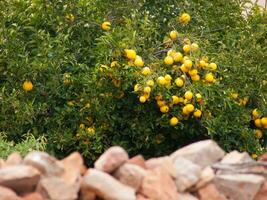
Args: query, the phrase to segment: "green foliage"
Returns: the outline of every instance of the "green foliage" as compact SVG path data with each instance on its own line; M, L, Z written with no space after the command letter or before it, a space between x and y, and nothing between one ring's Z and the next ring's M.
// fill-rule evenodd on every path
M80 151L92 161L110 145L123 145L132 155L141 152L147 156L164 154L190 142L208 138L215 138L226 150L237 149L259 154L264 150L264 139L255 138L253 121L251 119L251 111L257 107L263 115L267 114L266 102L267 96L266 78L267 74L266 43L267 26L266 21L266 12L254 7L247 17L243 17L244 4L250 1L218 0L207 1L203 0L184 1L168 0L129 0L125 1L115 0L71 0L55 2L51 0L5 0L0 2L0 87L0 130L6 133L7 139L20 143L25 133L30 132L37 138L44 135L47 139L47 150L62 156L74 150ZM219 81L212 85L188 83L185 88L178 90L173 87L164 90L156 85L151 95L151 100L143 105L138 102L139 95L133 92L134 85L138 83L145 85L146 79L140 74L140 68L130 66L123 55L124 49L135 49L144 60L146 65L155 70L151 77L156 82L157 77L169 73L175 78L182 74L165 67L162 61L168 49L175 48L180 51L183 44L182 40L169 47L167 42L169 31L178 30L181 39L186 38L199 44L202 53L190 55L194 61L205 55L218 64L219 68L215 74ZM205 104L201 106L203 116L200 121L193 118L184 120L175 127L168 126L171 115L178 115L181 119L181 105L162 116L153 98L160 92L169 101L174 93L181 96L187 89L196 93L200 92L205 100ZM193 17L187 26L180 25L176 19L183 11L189 13ZM33 91L23 92L22 85L27 79L33 83ZM111 21L111 31L100 30L103 21ZM231 93L239 93L238 99L230 99ZM118 66L110 67L112 61L118 61ZM238 105L245 99L250 100L243 106ZM206 71L201 71L202 79Z

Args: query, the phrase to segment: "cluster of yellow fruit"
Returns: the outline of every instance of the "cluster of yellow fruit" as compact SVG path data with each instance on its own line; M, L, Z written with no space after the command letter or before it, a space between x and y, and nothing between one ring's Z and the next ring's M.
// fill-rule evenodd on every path
M261 115L259 111L257 110L259 109L254 109L251 114L252 116L253 121L254 119L254 123L257 128L255 131L255 133L256 137L260 139L261 138L263 137L263 133L262 129L267 129L267 116L263 117Z

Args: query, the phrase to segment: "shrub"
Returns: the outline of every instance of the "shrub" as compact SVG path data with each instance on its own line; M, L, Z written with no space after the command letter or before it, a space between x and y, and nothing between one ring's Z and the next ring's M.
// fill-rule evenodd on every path
M265 137L257 138L254 133L255 125L251 113L256 107L261 113L261 117L266 116L266 67L266 13L255 7L246 19L242 16L243 6L235 1L181 1L127 1L127 5L120 1L98 0L75 0L53 2L47 1L12 0L0 2L2 15L0 33L0 55L1 115L0 126L2 131L6 132L8 140L20 141L23 134L30 132L35 136L45 135L48 141L47 149L62 156L74 150L79 150L92 161L108 146L116 144L125 147L132 155L141 152L147 156L158 155L172 151L178 147L197 140L207 138L214 138L227 150L235 149L244 150L257 154L263 151ZM201 81L192 81L191 76L180 71L181 62L177 62L177 68L163 64L167 52L172 48L183 53L183 46L191 43L198 43L200 50L187 55L193 62L193 68L197 69L200 59L210 58L207 63L215 62L219 68L214 71L208 68L199 70ZM172 95L182 97L186 91L192 91L194 96L193 105L202 111L202 118L197 118L190 115L186 121L185 116L181 114L183 105L171 106ZM148 76L142 75L142 67L137 67L124 56L125 49L133 49L141 56L146 68L150 66L152 73ZM140 84L143 91L149 78L156 82L145 103L140 103L139 98L145 94L139 91L133 92L135 84ZM157 106L155 99L160 94L170 109L169 112L162 114ZM159 87L156 79L167 74L172 77L171 86ZM182 13L189 13L192 19L187 25L179 23L177 19ZM216 83L201 82L207 73L213 73ZM111 29L107 31L101 30L101 25L104 21L111 22ZM175 80L179 76L186 85L180 89L175 84ZM169 35L171 31L178 31L178 39L171 41ZM169 121L173 116L181 121L175 126L171 126ZM200 93L203 97L200 105L195 93ZM261 128L263 136L267 129ZM140 61L136 65L143 65ZM186 22L187 16L182 21Z

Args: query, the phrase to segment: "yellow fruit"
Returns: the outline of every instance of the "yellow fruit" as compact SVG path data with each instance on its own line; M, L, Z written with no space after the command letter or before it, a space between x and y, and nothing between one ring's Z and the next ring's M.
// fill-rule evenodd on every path
M134 92L136 92L140 91L141 87L141 85L140 84L136 84L134 87Z
M175 53L174 52L173 56L172 56L175 62L179 62L182 61L183 57L183 55L179 52Z
M160 76L161 77L158 77L157 81L159 85L163 86L167 84L167 82L164 77Z
M68 101L67 104L69 106L74 106L74 101Z
M261 121L261 119L255 119L254 122L255 126L259 128L263 127L262 126Z
M149 67L144 67L142 70L142 74L146 76L151 74L151 71Z
M153 87L154 85L154 81L152 80L148 80L146 83L148 86Z
M79 126L79 128L84 129L85 127L85 126L82 122Z
M150 93L144 93L143 95L146 99L147 101L149 99L150 95Z
M145 96L141 96L140 95L139 100L141 103L145 103L147 99Z
M192 70L190 70L189 73L190 76L194 76L198 74L198 70L194 69Z
M105 22L103 22L101 26L102 29L106 31L110 30L111 26L110 28L111 24L111 23L107 21Z
M166 103L166 102L162 100L157 100L157 104L160 108L161 107L167 104Z
M193 75L195 76L191 76L192 81L199 81L200 80L200 76L198 75Z
M110 66L113 67L117 66L118 65L118 61L112 61Z
M137 55L135 50L129 49L125 49L124 52L125 50L125 54L126 58L131 59L129 60L134 60L135 59Z
M174 30L170 32L170 38L173 40L177 39L178 35L178 32Z
M168 74L164 76L165 80L168 82L170 82L172 79L172 77Z
M217 64L215 63L211 63L207 66L212 70L216 70L217 68Z
M257 159L258 155L257 154L253 154L250 156L254 159Z
M188 59L189 60L185 60L184 62L184 66L189 69L191 69L192 65L193 65L192 61Z
M134 62L134 65L138 67L143 67L144 66L144 62L141 57L138 56L138 58L137 56Z
M23 90L27 92L32 90L33 89L33 85L31 81L24 81L23 86Z
M237 99L238 97L238 93L231 93L231 96L233 99Z
M191 18L189 14L187 13L183 13L179 18L179 22L184 25L188 24L188 22L189 22Z
M183 51L186 53L190 52L190 48L191 50L190 45L186 44L188 45L184 45L183 47Z
M70 22L74 22L75 18L73 14L70 14L66 15L66 20L68 20Z
M166 105L160 107L160 111L163 113L167 113L169 111L169 107Z
M191 104L187 104L186 106L186 110L190 113L194 111L194 106Z
M168 50L167 55L168 56L172 56L177 52L173 49L169 49L171 50Z
M172 70L176 71L180 69L179 68L177 65L173 65L172 68Z
M185 105L182 109L183 114L186 115L190 114L190 112L188 111L186 106Z
M183 102L184 105L188 104L189 100L188 99L184 99Z
M263 117L262 119L261 117L261 124L264 128L267 127L267 117Z
M174 61L172 57L170 56L166 56L164 59L164 63L167 65L172 65Z
M184 82L182 78L177 78L176 80L175 78L175 83L178 87L182 87L184 84Z
M255 131L255 136L259 139L261 139L263 136L263 132L261 130L257 129Z
M199 47L197 43L192 43L191 46L192 51L195 52L199 50Z
M187 93L186 91L184 95L185 99L190 100L193 98L193 93L191 91L187 91Z
M215 79L214 78L213 74L211 73L207 73L205 76L205 81L209 83L213 83Z
M179 103L183 103L184 102L184 98L183 97L179 97Z
M194 114L193 112L194 117L199 118L200 118L202 114L201 110L197 109L198 110L195 110Z
M199 62L199 66L200 68L204 68L206 66L206 62L204 60L200 60Z
M179 103L179 97L175 95L173 95L172 98L172 102L174 105Z
M146 86L143 91L145 92L143 93L150 93L151 92L151 88L148 86Z
M182 72L186 73L190 70L184 66L184 63L180 68Z
M195 95L197 99L202 99L202 95L199 93L198 93Z
M94 135L95 133L95 128L94 127L91 127L87 128L87 131L89 135Z
M174 117L173 116L170 120L170 125L172 126L176 126L179 122L178 118Z

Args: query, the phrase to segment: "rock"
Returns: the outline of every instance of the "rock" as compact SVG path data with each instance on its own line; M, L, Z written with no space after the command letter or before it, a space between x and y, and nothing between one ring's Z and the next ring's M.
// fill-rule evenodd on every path
M176 157L182 157L191 161L197 164L203 168L207 166L211 165L219 160L224 157L225 152L212 140L204 140L186 146L180 149L171 154L172 161L173 159L174 161Z
M0 169L0 186L8 187L9 188L20 194L32 192L35 190L37 184L38 184L40 177L40 172L36 169L30 166L20 165L16 165L18 166L13 166Z
M149 198L152 200L177 200L179 199L178 194L175 183L174 182L169 174L167 170L162 167L159 167L152 170L148 171L147 175L144 178L141 188L140 193Z
M142 195L138 194L136 198L136 200L151 200L147 198Z
M48 154L44 152L31 152L25 157L23 162L24 164L32 166L39 170L43 175L48 176L58 176L63 174L64 170L63 166L60 166L59 162L53 157Z
M146 174L146 171L141 167L137 165L126 163L125 163L114 173L114 177L116 178L122 183L133 188L134 188L135 191L138 191Z
M257 175L245 174L233 174L229 175L217 175L214 180L214 182L219 191L227 197L234 200L253 200L253 199L260 189L265 179L262 177Z
M189 193L179 193L179 199L177 200L198 200L198 198L194 196Z
M200 178L196 185L195 186L196 190L197 189L204 186L213 180L215 176L215 172L214 171L211 167L208 166L206 167L201 171Z
M259 191L255 197L254 200L266 200L267 198L267 180L265 180L265 183L264 183Z
M77 183L77 185L70 185L65 183L64 180L58 177L45 177L41 179L37 188L37 192L38 192L42 195L44 199L55 200L76 200L78 197L78 195L80 183Z
M128 160L127 163L132 164L138 165L139 166L145 169L146 169L146 163L144 162L146 162L143 156L142 155L139 155L135 156Z
M21 199L25 200L44 200L40 193L35 192L33 193L28 194Z
M0 158L0 168L2 168L6 165L4 159Z
M126 151L122 148L118 146L114 146L110 148L105 152L104 152L94 164L95 169L97 169L108 173L112 173L114 171L127 161L129 158L129 157Z
M20 154L15 152L15 153L10 154L7 159L5 164L7 165L5 166L11 166L18 165L22 163L22 158Z
M178 191L180 192L184 192L184 191L192 186L196 183L197 183L201 174L201 168L197 165L190 161L181 157L176 157L173 164L176 171L175 183Z
M250 162L254 160L249 156L250 155L246 152L241 153L237 151L233 151L225 155L223 159L222 159L220 163L225 164L235 164L239 163Z
M267 161L267 153L264 154L259 157L259 161Z
M21 198L17 196L17 194L13 191L11 189L0 186L0 200L21 200Z
M101 198L105 199L106 200L135 200L136 198L134 189L130 187L124 185L110 175L101 171L94 169L89 169L83 178L83 180L81 186L83 191L89 190L91 191Z
M227 200L225 196L219 192L215 185L213 184L209 184L204 187L200 189L199 189L198 193L200 200Z
M65 180L65 182L69 184L73 184L77 182L77 181L81 179L81 171L84 166L84 162L82 156L77 152L72 153L72 154L60 161L61 165L64 166L64 172L61 177Z
M80 196L79 200L95 200L96 198L96 194L91 191L91 190L87 188L88 189L84 188L81 188L80 192Z

